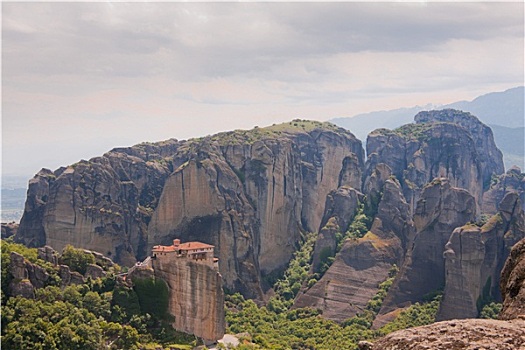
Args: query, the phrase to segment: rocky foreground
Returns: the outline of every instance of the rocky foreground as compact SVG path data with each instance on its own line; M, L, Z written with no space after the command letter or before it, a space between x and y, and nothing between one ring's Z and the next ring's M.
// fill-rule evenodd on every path
M525 315L510 321L474 319L443 321L426 326L397 331L390 334L373 344L364 342L360 344L360 350L421 350L425 349L440 350L472 350L477 349L512 350L525 349Z

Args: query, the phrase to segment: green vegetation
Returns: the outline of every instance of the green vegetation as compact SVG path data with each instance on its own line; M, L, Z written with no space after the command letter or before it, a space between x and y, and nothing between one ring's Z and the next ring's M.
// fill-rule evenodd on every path
M226 318L229 325L228 332L232 333L247 332L251 334L254 342L259 348L266 349L355 349L359 340L372 338L374 332L361 326L345 327L321 317L318 311L311 309L301 309L289 310L279 313L272 311L265 307L259 307L251 300L245 300L238 294L228 296L226 304L227 310Z
M375 296L371 299L362 313L340 324L323 318L318 310L308 308L292 309L293 300L301 286L311 287L316 281L316 275L312 276L308 274L315 238L315 234L308 234L292 260L282 279L278 280L275 285L276 296L271 298L266 306L258 307L253 300L245 300L239 293L226 295L226 319L228 326L227 333L239 333L248 332L252 338L253 346L242 345L246 349L356 349L359 340L370 340L386 334L389 329L393 330L432 323L435 319L435 315L439 306L440 296L428 303L414 305L401 312L395 320L377 331L371 330L372 323L398 271L397 266L393 265L388 278L379 285L379 289Z
M358 239L364 237L371 227L374 218L377 213L378 205L382 195L381 193L370 200L371 204L367 204L368 202L365 197L363 202L360 203L354 217L347 230L344 234L338 232L335 236L336 240L336 250L334 255L329 248L323 249L320 253L319 264L315 267L321 276L327 271L335 259L335 255L341 250L344 243L347 239Z
M88 265L96 263L93 254L88 253L81 249L77 249L70 245L67 245L64 249L61 258L62 263L69 266L71 270L76 271L82 274L85 274Z
M491 302L490 303L485 305L482 309L480 313L480 318L489 319L498 319L498 316L501 311L502 307L502 303Z
M417 303L400 312L396 319L379 329L377 335L382 336L397 330L426 325L435 322L435 317L438 310L441 299L441 295L437 295L431 302L423 303Z
M421 141L425 141L428 139L425 136L426 131L430 130L436 123L412 123L410 124L406 124L400 127L393 130L393 132L402 137L412 139L416 139Z
M107 277L95 279L88 278L86 284L62 287L57 267L37 258L37 250L7 241L1 240L2 266L2 304L1 321L2 347L8 349L137 349L141 348L154 349L172 347L181 349L196 345L195 337L174 330L171 326L172 320L167 313L168 297L166 284L162 281L150 279L139 280L134 286L120 281L116 276L120 269L117 265L105 269ZM26 299L19 296L13 297L8 294L10 255L12 251L19 253L33 264L43 267L50 276L46 286L35 290L35 299ZM70 269L82 272L89 263L94 263L93 255L69 246L64 249L62 261L69 265Z
M258 349L356 349L359 340L372 340L396 330L434 323L441 296L438 296L430 302L421 304L417 303L400 312L395 320L376 331L370 329L373 321L373 312L369 310L340 324L323 318L318 311L310 308L287 310L278 313L267 307L259 307L251 300L246 300L239 294L226 296L226 318L228 325L227 333L234 333L247 332L252 336L252 340Z
M339 132L344 132L344 130L331 123L308 120L295 119L290 122L272 125L272 126L260 128L261 127L255 127L250 130L237 130L215 134L210 136L192 139L187 141L185 146L181 148L191 150L199 143L204 142L213 143L217 143L222 146L246 144L253 144L254 142L272 138L276 138L284 134L309 133L316 129L321 129Z
M314 233L308 233L305 237L300 249L296 251L285 272L283 278L277 281L274 286L276 296L270 299L268 306L272 311L281 312L291 307L293 300L307 280L312 277L309 273L311 266L312 255L317 235Z

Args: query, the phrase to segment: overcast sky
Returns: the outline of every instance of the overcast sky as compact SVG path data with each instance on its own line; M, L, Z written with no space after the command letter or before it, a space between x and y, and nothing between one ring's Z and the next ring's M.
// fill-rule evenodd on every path
M524 85L524 4L520 1L513 3L428 3L110 3L2 3L2 174L31 176L42 167L53 169L101 154L116 146L128 146L144 141L157 141L170 138L184 139L239 128L248 128L301 118L323 120L377 110L469 100L486 93Z

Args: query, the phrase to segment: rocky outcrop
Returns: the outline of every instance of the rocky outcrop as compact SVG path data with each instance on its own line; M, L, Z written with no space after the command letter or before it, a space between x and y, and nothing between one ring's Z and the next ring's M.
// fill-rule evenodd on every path
M57 251L55 251L52 247L48 246L44 246L37 249L37 254L38 258L50 263L54 266L58 266L60 256Z
M503 306L499 315L500 319L507 320L514 319L521 315L525 315L525 239L522 239L513 247L501 273L500 288L503 301Z
M86 283L84 278L79 272L70 270L69 266L65 265L60 265L59 268L59 275L61 279L63 288L65 286L67 286L73 284L82 284Z
M18 223L14 222L10 222L8 223L1 223L1 239L5 239L12 236L16 235L19 225Z
M325 255L334 256L336 252L337 239L335 235L345 233L353 219L362 200L363 195L352 187L342 186L328 194L325 206L325 213L321 223L321 227L318 234L315 245L312 264L314 271L320 270L320 263L321 255Z
M455 229L445 247L445 286L444 293L436 319L443 320L477 317L484 303L493 300L500 301L499 284L500 272L512 246L519 240L525 237L525 221L519 198L516 193L508 193L500 205L500 211L481 227L471 224Z
M184 240L199 240L216 246L218 255L221 260L221 273L228 288L240 291L245 295L258 298L262 295L260 276L284 269L299 241L301 231L316 231L322 219L326 195L338 186L339 182L353 183L358 180L350 174L356 159L358 167L362 167L363 157L361 145L352 135L334 127L314 123L309 130L297 129L301 122L296 122L297 126L289 124L244 132L223 133L205 140L195 146L200 151L172 173L167 181L160 201L149 226L149 246L156 242L165 243L177 236Z
M203 263L175 257L170 258L158 256L152 259L153 270L156 278L160 278L167 283L169 290L169 312L175 319L173 326L177 330L196 335L206 341L215 341L223 337L225 330L224 301L224 295L221 274L213 267Z
M483 190L488 189L492 175L501 175L504 171L503 157L501 152L496 146L492 130L488 126L484 124L476 117L470 113L452 109L443 109L445 110L424 111L417 114L414 118L415 122L419 124L428 123L453 123L467 130L474 141L476 152L480 157L481 168L483 181Z
M383 195L377 211L377 215L369 232L359 239L347 239L332 265L315 285L305 292L297 297L293 307L312 307L322 310L323 317L341 322L361 312L365 309L368 302L378 290L379 284L388 278L392 264L401 264L404 254L404 246L412 228L409 207L403 197L399 183L389 178L384 184L382 191Z
M425 187L418 202L413 220L416 233L413 239L408 242L406 258L384 302L380 314L386 314L397 308L406 306L414 302L423 301L425 295L444 288L445 282L445 260L443 256L443 252L453 230L457 227L473 221L476 215L476 206L474 197L464 190L452 186L449 180L443 178L436 179Z
M469 350L484 349L515 350L525 348L525 320L519 318L511 321L488 320L482 319L470 319L458 321L444 321L425 326L407 329L394 332L375 342L371 347L364 343L362 349L377 350L395 350L406 349L421 350L425 349L442 350Z
M114 149L103 156L80 162L66 168L61 168L53 172L43 169L30 181L24 214L15 240L33 247L47 244L60 251L68 244L100 252L128 265L135 263L135 256L146 255L147 230L146 226L151 216L152 207L156 206L164 182L169 172L168 165L162 162L162 157L177 145L174 139L158 145L138 145L133 148L121 149Z
M143 260L153 245L169 243L175 237L190 241L197 240L215 245L221 262L221 273L228 288L255 298L262 298L262 275L283 271L302 237L301 232L318 230L323 215L327 193L343 185L360 188L364 153L360 142L351 133L327 123L296 120L289 123L246 131L234 131L187 141L170 140L163 142L115 149L101 156L53 171L43 170L30 181L26 208L16 240L31 246L49 245L60 251L68 244L105 254L120 264L131 266L138 260Z
M491 181L490 187L483 195L483 206L482 208L484 213L493 214L497 213L500 203L507 193L514 192L518 193L521 203L525 203L525 174L521 172L521 169L517 167L513 167L504 174L498 176L494 176Z
M21 255L15 252L11 252L10 257L8 281L10 281L8 287L8 292L10 296L15 296L19 295L28 298L34 298L34 289L44 287L49 278L49 274L42 267L33 264L27 260Z
M393 173L402 185L404 194L412 209L416 207L422 188L436 177L446 177L454 187L463 188L473 195L479 208L481 209L483 189L487 188L493 174L500 174L504 171L501 153L495 146L491 130L470 114L452 110L439 111L421 112L415 117L416 123L403 126L395 130L379 129L369 134L367 141L367 149L368 159L365 174L367 179L379 163L384 163L389 166Z
M86 268L85 276L90 278L93 279L101 278L106 276L106 273L103 268L95 264L88 264L88 266Z

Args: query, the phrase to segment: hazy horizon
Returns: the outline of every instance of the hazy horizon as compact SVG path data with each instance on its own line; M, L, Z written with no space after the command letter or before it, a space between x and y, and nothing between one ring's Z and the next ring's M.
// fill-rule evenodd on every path
M269 125L298 118L324 120L375 111L430 104L446 104L524 85L523 3L432 3L100 3L22 3L2 3L2 175L31 176L43 167L53 169L102 154L114 147L129 146L145 141L154 142L171 138L186 139L228 130Z

